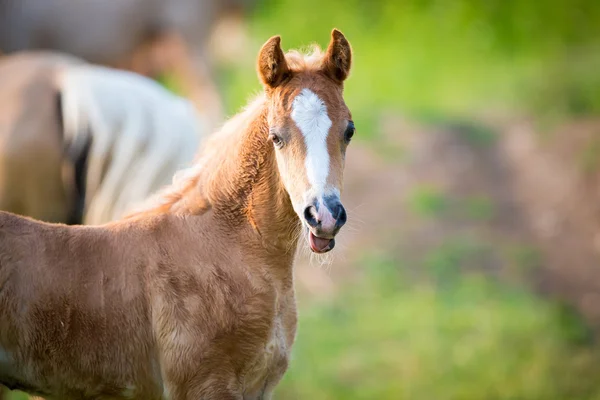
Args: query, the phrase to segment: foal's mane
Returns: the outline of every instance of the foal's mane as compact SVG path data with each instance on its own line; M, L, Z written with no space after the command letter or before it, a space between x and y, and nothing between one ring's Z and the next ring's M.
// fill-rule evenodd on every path
M209 136L196 156L191 167L178 171L173 177L172 184L159 191L154 195L135 213L130 216L166 213L178 202L197 187L208 162L219 164L219 159L223 159L227 153L222 148L228 147L228 143L253 120L254 116L260 111L265 100L265 95L257 95L242 111L226 121L218 131ZM209 204L200 204L201 208L209 207Z
M233 142L239 137L240 133L245 133L250 124L257 119L264 108L266 98L265 93L255 96L252 101L237 114L224 123L222 127L205 141L202 148L197 155L191 167L181 170L174 175L172 184L155 194L141 207L139 211L128 216L162 214L173 210L173 206L181 200L188 194L199 187L201 178L205 173L209 174L213 171L207 171L205 167L210 162L213 166L218 165L227 157L232 155L229 150ZM323 53L318 45L312 45L306 51L290 50L285 55L286 61L291 71L295 73L308 72L317 72L321 67ZM211 207L206 198L199 198L196 207L201 210Z

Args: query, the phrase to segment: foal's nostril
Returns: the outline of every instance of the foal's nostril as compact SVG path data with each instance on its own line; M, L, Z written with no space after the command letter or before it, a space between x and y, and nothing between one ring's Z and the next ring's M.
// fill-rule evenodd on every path
M343 206L340 204L342 203L337 203L333 208L332 215L334 219L338 220L340 217L340 216L344 211Z
M309 226L316 228L319 224L319 222L317 219L317 210L315 206L311 205L312 206L307 206L304 210L304 217Z
M345 209L342 205L343 204L338 204L338 205L335 210L334 217L336 220L336 225L338 228L342 226L346 223L347 217L347 215Z

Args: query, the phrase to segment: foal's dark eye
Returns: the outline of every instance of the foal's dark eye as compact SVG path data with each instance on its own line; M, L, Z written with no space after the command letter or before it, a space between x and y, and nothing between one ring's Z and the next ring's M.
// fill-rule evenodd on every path
M270 132L269 136L269 140L271 140L277 148L281 148L283 145L283 141L280 136L273 132Z
M350 142L350 141L353 136L355 132L355 127L353 122L351 121L350 121L345 131L344 136L346 142Z

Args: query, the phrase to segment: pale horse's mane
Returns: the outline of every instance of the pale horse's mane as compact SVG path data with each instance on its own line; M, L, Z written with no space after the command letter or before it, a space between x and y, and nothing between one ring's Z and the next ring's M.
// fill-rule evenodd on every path
M208 130L206 122L196 111L190 102L169 92L151 79L133 73L105 67L85 64L66 68L57 76L57 84L60 95L64 136L67 153L73 159L77 159L89 147L83 220L87 224L99 224L121 218L170 181L175 172L190 165Z
M203 143L202 148L191 167L178 171L173 177L172 184L159 191L133 213L140 214L154 210L164 210L178 201L198 184L198 178L208 161L215 157L222 157L227 155L226 148L227 139L243 131L247 124L255 118L262 108L266 99L264 92L254 96L242 110L225 122L219 130L214 133ZM306 72L315 71L320 68L323 55L322 50L316 45L312 45L306 51L290 50L285 55L287 64L293 72Z

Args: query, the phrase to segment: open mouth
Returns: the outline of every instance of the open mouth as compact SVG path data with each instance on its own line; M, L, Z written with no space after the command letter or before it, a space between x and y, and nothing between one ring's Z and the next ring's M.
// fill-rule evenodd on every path
M311 249L313 252L321 254L321 253L325 253L333 249L335 245L335 239L331 239L321 238L316 236L311 232L309 232L309 241Z

